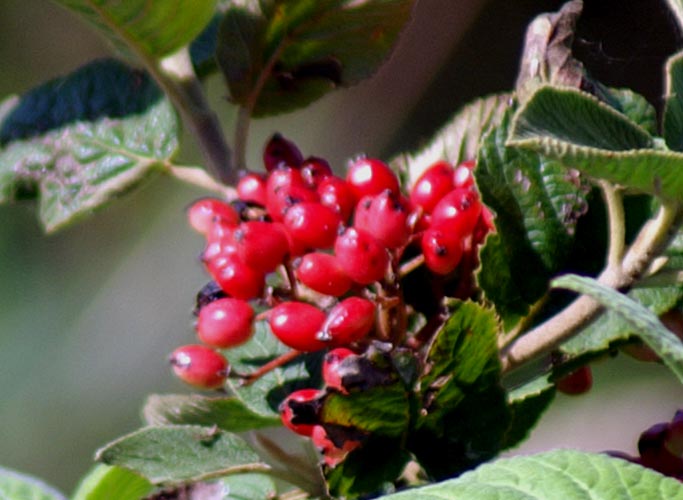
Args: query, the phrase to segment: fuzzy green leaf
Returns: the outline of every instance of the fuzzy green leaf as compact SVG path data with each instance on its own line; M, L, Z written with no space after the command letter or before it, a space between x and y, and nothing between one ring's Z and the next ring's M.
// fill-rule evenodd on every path
M123 468L100 464L96 464L80 482L71 500L108 500L114 498L118 500L138 500L149 495L153 488L152 484L146 479L135 473Z
M272 478L262 474L242 474L223 478L220 482L221 486L220 497L221 500L256 500L274 498L277 490Z
M651 104L641 95L629 89L609 88L610 105L626 116L630 120L645 130L648 134L655 135L657 132L657 116L655 107Z
M50 486L36 478L8 469L0 467L0 498L11 500L66 500L66 497Z
M683 382L683 343L658 320L657 316L641 304L623 294L601 284L594 279L573 275L565 275L552 281L554 287L567 289L589 295L610 310L618 314L629 323L634 332L659 356L667 367Z
M511 417L509 426L506 431L502 449L507 449L516 446L528 437L529 433L553 400L555 395L555 386L548 381L547 374L514 389L508 393L508 405Z
M400 155L391 161L391 165L398 171L407 174L407 184L411 186L429 166L440 160L445 160L455 165L463 161L475 158L482 138L488 130L499 123L503 115L510 105L512 97L510 94L496 94L476 100L459 110L447 124L437 132L426 147L414 153L407 153Z
M106 464L119 466L136 472L155 484L174 484L199 480L208 475L227 475L242 465L259 462L258 457L242 439L213 427L186 425L171 425L173 426L146 427L113 441L97 452L96 459Z
M125 52L131 51L150 57L158 58L176 51L194 39L208 23L215 11L217 0L167 0L163 1L145 0L128 0L124 2L104 0L55 0L60 4L79 15L91 24L119 49Z
M666 68L666 96L663 124L664 137L668 147L673 150L678 151L683 151L683 52L673 56L667 61Z
M249 430L281 425L280 419L276 417L264 417L254 412L241 401L234 397L208 397L195 394L191 395L153 395L149 396L143 409L143 415L148 425L189 424L193 425L216 426L225 431L232 432L243 432Z
M647 468L619 459L600 454L594 454L570 450L560 450L534 455L500 459L484 465L456 479L379 498L383 500L540 500L556 499L577 500L611 500L618 499L641 500L683 500L683 485L675 479L666 477Z
M241 105L253 110L254 115L259 116L289 111L308 104L333 89L348 86L370 76L387 56L402 28L410 16L414 0L267 0L259 3L257 8L256 2L234 1L227 11L219 31L217 53L219 65L223 71L233 100Z
M11 201L18 197L39 196L39 218L48 233L57 230L88 214L133 187L155 170L161 168L174 154L178 145L178 123L174 110L148 76L113 60L102 60L90 64L65 77L51 81L29 92L14 104L0 124L0 203Z
M483 202L495 213L496 234L489 236L480 256L482 265L477 278L488 299L493 302L507 329L527 313L529 305L534 303L546 292L548 281L562 266L569 254L577 222L587 209L587 186L575 170L566 169L558 163L533 153L510 148L505 145L513 109L509 109L499 126L490 131L481 144L475 174Z

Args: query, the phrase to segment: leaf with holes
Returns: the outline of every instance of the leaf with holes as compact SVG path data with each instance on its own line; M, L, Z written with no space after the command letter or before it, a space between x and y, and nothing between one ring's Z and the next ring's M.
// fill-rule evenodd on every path
M178 122L174 110L147 75L113 60L101 60L90 64L65 77L50 81L14 100L0 123L0 203L27 196L39 197L39 217L46 231L53 232L88 214L138 184L154 171L163 167L176 152L178 145Z

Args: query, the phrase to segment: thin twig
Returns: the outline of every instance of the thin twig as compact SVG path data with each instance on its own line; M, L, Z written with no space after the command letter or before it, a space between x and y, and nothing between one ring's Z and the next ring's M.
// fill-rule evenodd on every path
M214 192L220 195L226 200L231 201L237 198L236 190L217 181L203 169L199 167L183 166L169 164L165 165L166 172L175 178L185 183L196 186L208 191Z
M625 219L622 190L608 182L603 180L599 182L607 206L608 220L609 242L607 264L607 268L617 269L621 266L625 248Z
M202 474L193 478L193 482L198 482L207 481L233 475L251 473L272 474L272 467L263 463L252 463L250 464L244 464L233 466L223 469L216 470Z
M254 382L271 371L280 367L292 361L302 354L302 352L296 350L292 350L283 354L263 365L255 371L241 376L241 385L245 386Z

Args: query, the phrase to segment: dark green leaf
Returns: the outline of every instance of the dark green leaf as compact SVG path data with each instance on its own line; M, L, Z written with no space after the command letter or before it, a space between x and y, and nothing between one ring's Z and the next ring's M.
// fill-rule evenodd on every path
M509 392L508 397L508 404L511 417L510 424L506 431L504 441L500 449L507 449L517 445L527 438L531 430L536 424L554 398L556 386L548 381L548 375L544 375Z
M669 6L677 21L679 28L683 28L683 1L679 0L666 0L666 2Z
M51 81L25 94L12 108L0 125L0 203L10 201L20 193L35 192L40 198L40 219L48 232L57 230L84 216L137 184L153 171L162 167L174 154L178 145L178 122L173 109L154 84L144 73L129 68L114 60L102 60L90 64L65 77Z
M217 0L167 0L162 2L151 0L128 0L124 2L95 2L91 0L57 0L57 2L78 14L90 23L103 34L117 47L125 52L132 51L150 57L160 57L178 50L196 37L211 19L217 4Z
M277 416L277 407L286 396L295 390L306 388L312 388L320 386L320 365L323 352L302 355L294 361L270 372L252 384L245 387L230 378L228 382L231 392L250 409L263 417L270 418ZM242 346L225 351L234 372L247 373L254 371L267 362L289 351L270 331L266 321L256 322L254 336L250 341Z
M495 213L496 234L489 236L480 256L482 265L477 278L488 299L494 303L507 329L527 313L529 305L534 303L546 292L548 280L559 270L569 255L577 222L587 209L586 197L588 189L576 171L565 168L558 163L535 154L510 148L505 145L509 129L512 110L509 110L498 127L494 128L481 143L475 174L483 202Z
M666 83L665 106L663 124L664 137L669 148L676 151L683 151L683 53L678 53L670 58L667 62L666 67Z
M657 134L657 118L656 109L641 95L636 93L629 89L617 89L613 88L608 90L611 98L610 104L623 114L630 120L642 128L648 133L652 135Z
M66 497L52 487L33 477L0 467L0 498L11 500L66 500Z
M529 456L523 456L496 460L453 480L382 497L382 500L546 500L554 499L601 500L628 499L633 500L683 500L683 485L677 480L632 463L605 455L568 450L560 450Z
M455 165L463 161L476 158L481 139L489 129L499 123L503 115L510 105L512 97L510 94L497 94L491 96L478 99L458 111L454 116L431 140L428 145L419 151L400 155L392 160L391 164L398 171L407 174L407 182L411 186L426 169L436 161L445 160Z
M507 409L505 393L499 383L500 367L496 342L498 327L494 312L471 302L453 302L450 306L452 314L444 326L437 334L430 348L426 362L428 368L419 383L422 401L415 426L417 430L409 436L408 446L429 475L435 478L443 478L455 475L495 456L500 449L504 433L508 426L510 417Z
M154 484L172 484L199 480L208 475L227 475L240 466L258 462L258 457L242 439L213 427L183 425L157 427L146 427L113 441L97 452L96 459L106 464L120 466L138 473L145 477Z
M234 101L250 109L258 116L288 111L309 104L334 88L348 86L370 76L387 56L400 31L410 16L413 0L267 0L260 3L258 9L254 3L235 2L227 11L219 31L217 55Z
M189 48L191 58L196 74L201 77L206 76L217 69L217 65L215 56L217 43L217 39L219 27L223 18L223 14L216 14L211 20L204 30L194 39Z
M148 495L153 489L152 484L146 479L135 473L123 468L110 466L102 464L96 464L80 482L71 500L107 500L111 499L122 500L138 500Z
M565 275L552 281L553 287L569 289L581 293L589 295L610 310L615 312L628 322L633 330L662 360L667 367L683 382L683 343L658 320L657 316L644 306L623 294L601 284L594 279L573 275Z
M254 412L246 406L244 402L233 397L208 397L196 395L153 395L149 396L143 410L143 414L147 425L187 424L209 426L215 425L224 431L233 432L243 432L248 430L281 425L280 419L276 417L264 417Z

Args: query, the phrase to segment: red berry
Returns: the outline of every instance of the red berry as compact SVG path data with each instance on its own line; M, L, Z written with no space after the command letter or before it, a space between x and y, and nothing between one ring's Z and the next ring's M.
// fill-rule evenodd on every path
M343 222L348 221L356 204L356 200L350 186L341 178L332 176L322 180L318 186L317 190L322 204L332 208L338 212Z
M476 225L482 210L482 205L476 192L466 188L456 188L441 199L432 212L432 216L431 221L432 225L448 224L452 231L457 232L463 236L463 237L472 233Z
M334 252L340 266L344 271L354 282L365 285L382 279L387 271L389 260L387 249L368 233L356 228L348 228L336 238Z
M295 270L296 278L306 286L320 293L333 296L340 296L347 292L351 287L352 281L339 265L336 256L320 252L314 252L304 255Z
M324 357L321 371L323 380L326 386L337 390L343 393L347 392L343 385L341 376L339 370L342 361L350 356L356 355L355 353L347 348L341 347L330 350Z
M407 201L388 190L373 196L365 196L358 203L354 216L354 227L361 229L373 235L381 244L390 249L398 248L406 244L410 235L410 229L407 221L410 211Z
M210 346L220 348L231 348L245 343L251 336L253 332L253 322L254 312L249 303L243 300L225 297L215 300L200 309L196 327L199 339L204 343Z
M325 313L313 305L302 302L291 301L280 303L268 312L268 321L272 332L282 343L295 350L307 352L317 351L326 347L327 343L318 339L317 335L325 321Z
M191 227L200 233L206 235L217 221L218 222L231 226L239 224L239 215L233 207L226 203L220 200L212 198L203 198L193 203L188 210L188 217Z
M201 257L202 261L209 266L209 262L220 256L225 256L237 253L237 249L234 237L234 232L237 226L227 226L220 222L216 222L206 236L207 243Z
M592 386L592 372L589 365L584 365L555 382L557 390L568 395L579 395L588 392Z
M362 157L351 162L347 171L346 181L350 186L356 201L360 200L363 196L374 195L378 194L387 189L395 193L399 193L399 185L397 176L394 173L385 163L379 160Z
M316 189L323 180L333 175L332 169L327 161L321 158L313 157L308 157L303 163L300 168L302 177L305 183L311 188Z
M266 209L271 218L275 221L282 221L285 212L287 208L298 203L307 201L314 202L319 201L319 197L316 191L307 186L304 181L299 170L288 167L281 167L271 172L266 185Z
M332 440L329 437L323 426L315 425L310 436L314 445L322 454L326 465L333 468L343 461L348 453L360 445L359 441L351 440L346 440L341 448L336 446Z
M373 302L364 298L358 297L350 297L345 299L336 305L330 310L319 334L318 338L330 342L334 345L344 346L360 340L366 336L372 329L375 323L375 306Z
M289 242L281 225L263 221L248 221L241 224L234 233L234 237L238 255L245 264L255 270L267 273L274 271L278 265L282 264L289 251Z
M263 293L265 282L265 276L263 272L255 270L247 265L235 254L229 254L212 260L207 263L207 267L212 277L226 294L232 297L245 300L248 300L260 297Z
M445 161L438 161L429 167L422 173L413 186L410 192L410 200L413 205L421 207L425 213L430 214L438 202L447 194L455 188L454 179L454 169L451 164Z
M453 232L442 226L432 226L423 233L421 242L421 246L425 261L425 265L433 272L440 275L445 275L451 273L458 265L461 259L463 252L463 243L461 235Z
M302 403L307 403L312 402L321 396L322 392L316 389L302 389L291 393L280 405L279 409L282 423L287 427L296 433L301 435L310 437L316 424L296 423L297 418L290 404L291 402Z
M276 132L269 140L264 149L263 157L264 165L267 171L271 171L283 165L291 167L298 168L303 161L303 156L297 146L291 141L285 138L280 134Z
M641 456L641 462L643 466L651 468L658 471L663 474L676 477L683 477L683 459L678 455L673 454L666 446L666 441L669 435L670 431L668 423L659 423L652 426L642 433L638 442L638 449Z
M295 240L299 241L309 248L323 249L332 247L336 238L341 223L341 219L338 213L333 209L319 203L303 202L289 207L285 213L283 222L285 227Z
M454 174L454 187L459 188L472 188L475 182L473 173L471 168L465 165L461 164L456 167Z
M237 185L237 194L242 201L254 203L265 207L267 198L266 193L266 179L263 175L256 173L248 173L241 177Z
M174 372L176 376L185 382L193 386L206 389L212 389L221 387L224 383L227 377L229 365L226 359L219 353L208 347L200 345L188 345L177 348L171 355L169 360L173 367Z

